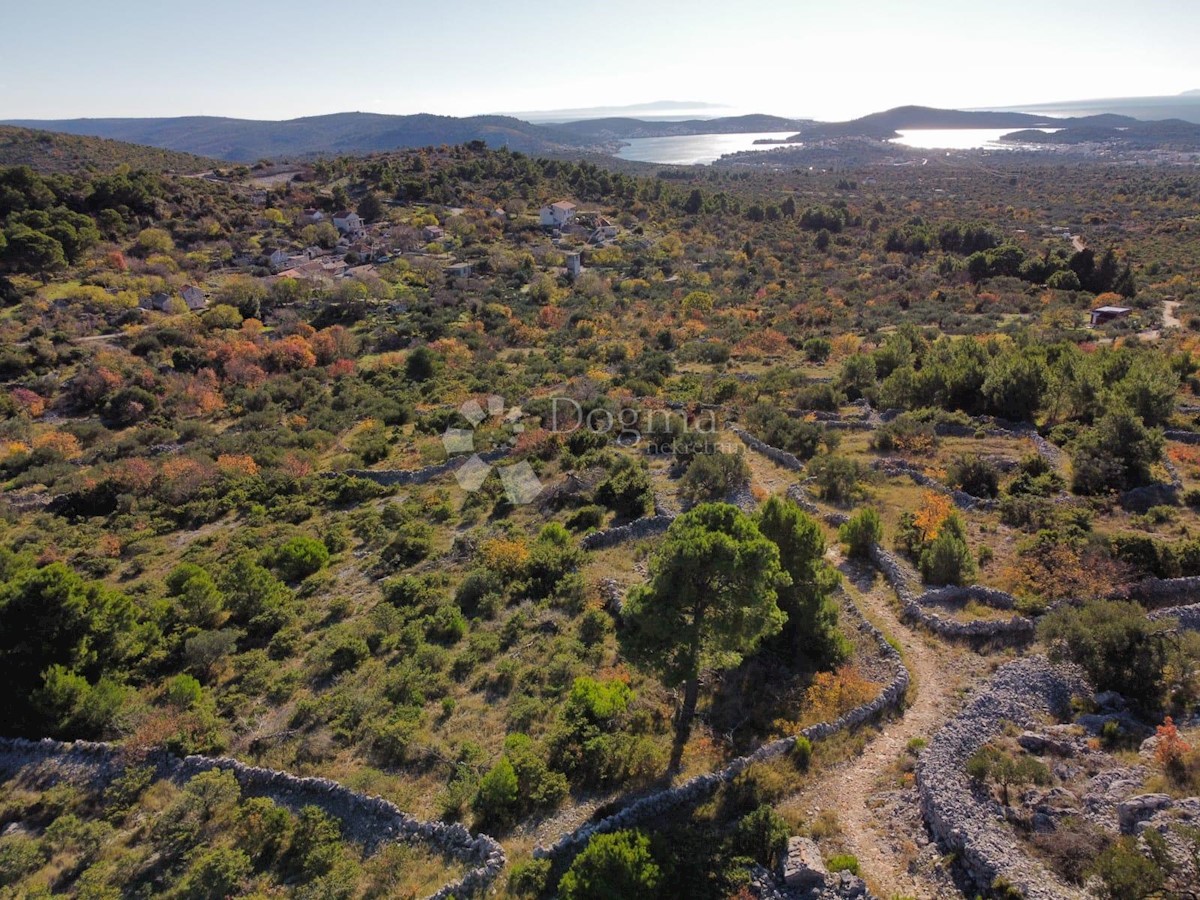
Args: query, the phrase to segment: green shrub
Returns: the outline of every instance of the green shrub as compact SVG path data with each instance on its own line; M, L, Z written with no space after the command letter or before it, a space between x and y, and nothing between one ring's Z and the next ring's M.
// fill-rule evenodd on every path
M22 834L14 834L0 837L0 886L14 885L33 872L37 871L45 863L40 841Z
M992 744L985 744L966 761L966 773L975 780L994 783L1000 786L1003 805L1009 805L1009 787L1032 783L1040 785L1049 784L1051 779L1048 767L1035 757L1025 753L1014 755Z
M942 585L962 585L973 579L976 572L976 565L966 541L965 527L960 517L952 515L941 526L936 537L921 553L919 567L923 579L927 584Z
M370 656L370 649L365 639L360 635L351 630L349 626L339 625L327 633L322 643L322 654L329 674L337 674L355 669Z
M329 559L329 552L324 543L317 539L305 536L298 536L289 540L275 550L271 558L273 567L278 570L285 580L293 582L300 581L325 567Z
M749 468L742 453L713 452L696 455L680 482L679 495L684 504L690 507L707 502L719 502L727 498L736 490L748 483L750 475Z
M619 898L637 898L641 900L651 900L658 896L662 878L661 870L651 856L649 840L641 832L619 831L611 833L595 835L572 863L560 882L558 890L561 900L615 900Z
M807 737L801 735L796 737L791 753L792 759L797 768L802 771L807 771L811 763L811 759L813 754L813 746L811 742Z
M738 822L733 835L734 846L737 853L749 857L764 866L772 869L786 849L790 832L786 821L770 806L764 804L746 815Z
M1099 895L1107 900L1140 900L1156 895L1162 888L1165 874L1154 861L1145 857L1137 848L1136 839L1129 837L1122 837L1100 853L1092 867L1091 874L1098 878L1103 885Z
M577 533L585 532L600 528L604 521L605 515L605 507L597 505L590 505L579 508L566 519L566 527ZM644 502L640 508L646 509Z
M532 897L540 896L546 888L550 876L551 862L547 859L529 859L514 864L511 868L508 880L508 890L517 896Z
M827 867L832 872L846 871L856 876L861 875L859 863L855 855L848 854L838 854L830 857L827 861Z
M976 497L995 498L999 491L999 472L994 463L984 457L963 454L958 456L950 465L947 475L947 481L950 486L961 490Z
M1169 630L1169 623L1148 620L1142 607L1133 602L1094 600L1077 607L1062 606L1047 614L1039 624L1039 638L1048 646L1051 660L1070 660L1085 669L1096 690L1117 690L1144 711L1158 711L1166 692L1164 670L1168 661L1169 648L1165 632Z
M867 558L872 545L877 543L883 538L883 526L878 512L873 507L865 507L855 514L846 522L839 527L839 540L846 545L850 557Z
M867 473L860 463L848 457L827 455L814 460L809 469L816 481L818 495L826 501L843 504L858 498L864 493L862 483Z
M598 485L595 494L596 501L616 513L619 517L631 519L641 517L653 508L654 496L649 474L643 463L624 456L618 458L618 462L605 480Z

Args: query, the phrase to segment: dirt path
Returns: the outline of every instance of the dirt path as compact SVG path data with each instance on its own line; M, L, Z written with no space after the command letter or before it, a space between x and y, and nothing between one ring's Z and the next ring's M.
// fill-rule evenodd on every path
M963 679L982 666L981 658L944 644L901 623L894 608L894 596L885 581L871 569L853 564L841 563L848 592L866 616L900 644L915 687L909 689L912 702L900 718L889 721L867 743L861 755L844 762L781 803L781 807L812 822L822 810L833 810L843 831L837 840L860 860L864 877L880 897L910 896L924 899L946 897L946 890L923 875L909 874L909 863L915 847L898 829L892 813L875 797L897 787L895 766L912 738L928 739L959 705L956 693Z
M1082 252L1086 247L1086 241L1079 235L1073 235L1071 239L1073 248L1077 252Z
M1177 316L1177 310L1180 305L1180 301L1163 301L1162 322L1163 329L1182 327L1182 322Z

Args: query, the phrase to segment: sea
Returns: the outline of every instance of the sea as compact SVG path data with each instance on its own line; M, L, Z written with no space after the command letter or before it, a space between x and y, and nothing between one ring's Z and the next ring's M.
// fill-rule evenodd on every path
M772 149L780 144L755 144L759 140L781 141L795 132L772 133L712 134L626 139L616 156L623 159L661 164L690 165L708 165L723 155L742 151L759 151ZM1017 129L1011 127L1002 129L941 129L903 130L892 142L915 149L965 150L970 149L1006 149L1015 145L999 142L1000 137ZM1038 129L1048 133L1058 129Z

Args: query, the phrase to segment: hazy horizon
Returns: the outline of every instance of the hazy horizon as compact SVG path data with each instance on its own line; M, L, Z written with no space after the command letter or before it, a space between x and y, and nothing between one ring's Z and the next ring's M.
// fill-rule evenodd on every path
M1173 95L1200 87L1200 65L1191 43L1200 26L1200 8L1153 0L1135 7L1109 0L1064 8L1020 0L1002 9L971 8L941 0L897 7L879 0L829 7L804 2L782 9L762 0L738 4L670 1L654 6L619 0L600 10L546 6L524 0L485 6L461 0L436 5L366 1L347 14L310 0L279 8L217 0L202 7L172 8L139 0L109 6L68 0L52 4L28 4L6 10L9 62L0 78L0 119L47 119L210 115L275 120L356 110L388 114L430 113L460 116L507 110L546 111L628 106L671 97L790 117L841 120L900 105L970 108L1058 103L1070 98Z

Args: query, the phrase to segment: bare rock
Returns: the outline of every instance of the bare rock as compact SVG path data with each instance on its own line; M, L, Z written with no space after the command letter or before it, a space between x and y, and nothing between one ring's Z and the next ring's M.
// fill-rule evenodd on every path
M817 845L809 838L795 836L788 839L787 854L782 865L782 875L785 883L789 888L808 889L823 887L829 875Z
M1132 797L1118 804L1117 813L1121 832L1125 834L1135 833L1137 824L1143 820L1151 818L1159 811L1170 807L1174 802L1168 794L1154 793Z

